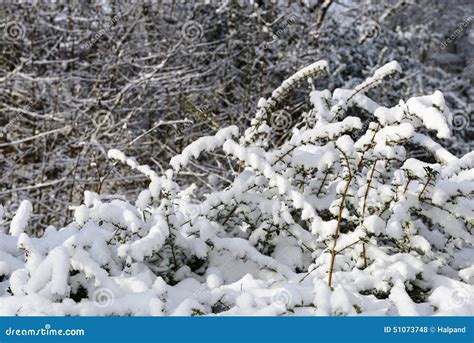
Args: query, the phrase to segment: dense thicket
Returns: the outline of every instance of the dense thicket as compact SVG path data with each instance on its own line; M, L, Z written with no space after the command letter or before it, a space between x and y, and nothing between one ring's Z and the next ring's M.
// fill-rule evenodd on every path
M22 199L32 200L35 224L31 229L40 232L50 224L62 225L71 220L70 203L79 204L86 189L105 194L137 195L137 189L145 185L144 177L116 167L105 158L109 148L121 149L158 170L167 169L168 160L190 142L228 125L247 126L259 97L268 95L288 75L322 57L329 62L332 72L323 84L314 84L332 90L338 87L353 87L380 66L395 58L404 66L404 75L389 88L372 92L384 106L394 105L398 99L425 94L442 89L453 114L454 138L440 142L459 156L472 150L471 99L472 65L468 64L472 43L469 34L471 7L469 1L455 5L442 2L368 2L357 4L323 1L278 3L237 1L216 2L174 1L139 2L117 1L70 1L55 2L1 2L0 45L0 124L4 129L0 137L0 201L6 210L5 229ZM228 180L226 161L221 154L216 165L204 158L188 167L179 177L182 183L196 182L200 190L213 190L207 176ZM285 115L291 119L289 125L272 137L270 144L276 144L309 108L305 98L307 85L302 83L285 103ZM414 151L421 158L430 158L424 152ZM445 41L461 28L450 44Z

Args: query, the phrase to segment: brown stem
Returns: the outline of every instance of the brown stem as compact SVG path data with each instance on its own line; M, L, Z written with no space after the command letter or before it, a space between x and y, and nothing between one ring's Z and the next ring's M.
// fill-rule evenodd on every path
M361 222L362 224L365 218L365 213L368 196L371 184L375 170L376 165L377 161L374 161L369 177L367 188L367 189L364 196L364 201L362 210L361 215Z
M327 177L329 174L331 170L332 169L328 168L324 176L324 178L318 190L316 197L320 198L319 197L320 193L322 190L325 184Z
M361 222L360 220L361 225L363 224L365 217L366 206L371 184L376 167L376 165L377 161L374 161L369 177L368 183L367 185L367 189L365 193L364 198L363 206L361 214ZM367 268L367 259L366 255L365 242L362 244L363 250L364 268Z
M341 253L343 251L358 243L358 242L362 240L360 239L358 239L358 240L352 243L341 249L336 252L336 255Z
M407 191L409 185L411 181L410 178L407 182L407 183L404 189L403 193L404 195Z
M418 197L420 200L423 193L424 193L430 182L432 178L431 174L430 176L429 174L428 179L422 190L419 195Z
M227 222L237 209L238 208L238 204L234 206L234 207L229 213L226 217L223 223L221 224L224 225L227 223Z
M363 251L364 267L365 268L367 268L367 259L366 252L365 241L362 245Z
M347 180L346 186L342 195L340 204L339 209L336 231L331 252L331 256L329 272L328 285L330 288L332 285L332 278L335 260L336 254L336 248L340 230L340 225L342 221L342 215L344 207L346 197L352 178L352 177Z
M349 172L349 177L346 184L344 191L342 194L341 200L339 208L338 219L336 227L336 231L332 249L331 252L331 256L329 272L328 285L330 287L332 287L332 277L334 269L335 258L337 253L335 249L337 245L337 241L339 236L341 221L342 223L342 215L344 207L345 201L349 187L353 177L356 173L359 168L363 165L364 159L364 155L368 148L362 154L361 159L354 173L351 172L349 163L346 155L344 153L343 155L346 160L348 164ZM371 144L374 141L376 134L380 127L380 124L378 124L376 130L375 130L371 140Z

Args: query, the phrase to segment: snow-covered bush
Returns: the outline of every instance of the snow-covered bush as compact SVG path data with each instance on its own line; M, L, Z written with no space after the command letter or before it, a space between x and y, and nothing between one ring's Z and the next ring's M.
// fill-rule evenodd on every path
M445 49L439 48L459 25L470 3L466 0L451 1L419 0L344 2L327 0L295 1L136 1L85 1L79 6L53 1L35 1L33 5L17 1L3 1L4 19L0 24L0 44L4 58L0 67L0 204L13 211L24 198L31 199L34 215L34 235L40 235L48 225L60 226L70 222L72 215L67 204L81 202L84 189L135 198L147 182L142 175L131 175L128 168L113 169L106 152L112 148L119 149L160 171L174 155L198 137L215 134L216 129L236 124L242 130L247 127L259 96L270 93L287 76L313 61L315 56L326 59L332 65L330 78L315 81L317 88L352 88L379 66L395 59L403 65L405 75L391 83L389 89L370 91L380 104L388 107L387 99L421 96L441 89L452 114L453 139L443 140L442 145L458 157L472 150L474 137L472 71L470 59L473 40L468 39L467 30ZM284 109L296 115L309 110L305 89L296 88ZM213 190L204 179L195 179L199 193ZM203 160L200 174L213 172ZM177 179L188 178L187 169ZM421 157L422 151L413 153L408 155ZM156 126L160 121L174 123ZM139 135L143 138L130 145Z
M38 238L28 236L24 231L31 222L31 203L24 201L10 224L10 232L0 234L0 315L7 315L346 315L473 315L474 269L471 259L474 255L472 230L474 209L474 151L458 159L427 134L419 133L424 128L441 140L451 135L447 119L450 115L441 92L405 100L390 108L383 107L365 94L402 71L395 60L382 67L354 89L312 90L308 97L313 108L299 118L277 146L269 144L277 130L279 136L293 119L281 111L287 97L297 84L329 73L328 63L319 60L289 78L266 99L261 99L251 126L240 136L236 126L221 129L215 135L199 138L170 161L172 168L159 174L118 150L110 150L108 156L147 176L151 182L132 204L117 196L106 196L87 191L82 205L74 207L74 222L59 230L51 226ZM203 154L212 155L218 149L228 156L228 168L236 172L231 182L217 181L221 189L200 197L195 195L196 185L180 185L176 178L186 165ZM420 146L433 156L437 163L428 163L406 157L406 145ZM357 113L372 119L364 124Z

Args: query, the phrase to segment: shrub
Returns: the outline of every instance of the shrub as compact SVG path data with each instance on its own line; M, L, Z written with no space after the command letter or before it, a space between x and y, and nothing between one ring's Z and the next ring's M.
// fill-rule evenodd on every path
M11 223L9 234L1 233L0 246L1 301L0 314L115 315L199 315L207 314L252 315L304 314L309 315L473 315L472 221L474 209L474 151L458 159L429 136L445 139L451 135L447 120L450 114L441 92L409 99L387 109L365 94L402 71L395 60L375 71L374 75L352 89L312 90L309 97L313 109L298 118L283 110L287 95L302 81L329 73L327 62L319 61L292 75L266 99L261 99L250 127L240 136L236 126L221 129L214 135L199 138L170 161L172 168L159 175L149 167L117 150L110 150L108 156L147 176L150 182L132 205L122 198L85 192L84 204L74 207L74 222L59 230L50 225L39 239L25 234L31 212L31 203L24 201ZM205 153L208 160L219 150L225 152L231 180L212 180L219 189L201 197L194 195L196 185L180 185L176 178L185 166ZM436 161L429 163L406 157L407 146L420 146ZM364 124L359 117L372 118Z

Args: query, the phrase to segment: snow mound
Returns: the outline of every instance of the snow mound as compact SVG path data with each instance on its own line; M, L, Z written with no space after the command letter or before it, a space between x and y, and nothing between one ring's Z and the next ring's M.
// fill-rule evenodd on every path
M458 159L429 137L430 129L440 138L450 137L446 119L449 115L441 92L402 101L392 108L384 108L364 93L402 71L398 62L390 62L352 90L312 91L309 98L313 108L288 128L286 138L277 146L268 146L273 136L282 133L272 126L272 119L294 87L304 79L329 73L327 62L320 61L305 68L288 79L266 99L261 99L251 125L240 138L236 127L224 128L214 135L198 139L170 161L171 168L160 174L118 150L110 150L108 156L147 176L150 183L132 203L87 191L82 205L70 207L75 211L74 221L59 230L51 226L38 238L27 233L34 224L31 202L24 200L11 220L9 232L0 232L0 315L277 315L474 315L474 288L472 219L474 215L474 153ZM191 159L216 150L225 153L237 171L229 184L200 198L193 196L194 186L183 187L176 179ZM434 164L406 158L406 143L422 146L434 158ZM359 117L347 115L349 108L358 108L370 113L371 122L363 124ZM9 220L0 206L0 221ZM358 139L351 132L363 129Z

